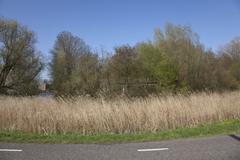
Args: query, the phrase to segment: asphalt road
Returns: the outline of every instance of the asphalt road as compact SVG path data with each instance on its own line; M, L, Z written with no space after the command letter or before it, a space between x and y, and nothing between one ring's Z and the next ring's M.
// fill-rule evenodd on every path
M240 135L230 135L228 136L220 136L204 138L190 139L184 139L167 141L155 142L138 143L116 144L18 144L0 143L0 160L240 160ZM5 150L7 149L16 149L14 150Z

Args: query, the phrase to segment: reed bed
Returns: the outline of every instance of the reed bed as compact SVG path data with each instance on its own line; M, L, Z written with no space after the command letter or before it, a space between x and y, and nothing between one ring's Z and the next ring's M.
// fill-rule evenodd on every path
M192 127L204 123L209 123L232 119L240 119L240 92L231 92L227 93L196 93L189 96L180 95L159 97L138 98L131 100L124 98L120 98L112 100L105 100L101 98L77 97L69 99L61 99L38 97L10 97L6 96L0 97L0 131L16 131L30 133L43 133L48 134L57 133L61 134L70 133L78 133L83 135L106 134L112 134L156 132L186 127Z

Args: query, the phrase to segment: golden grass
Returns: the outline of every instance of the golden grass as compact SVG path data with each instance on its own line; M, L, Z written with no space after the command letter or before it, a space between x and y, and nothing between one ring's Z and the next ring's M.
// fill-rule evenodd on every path
M204 123L208 123L230 119L240 119L240 92L232 92L223 94L213 93L209 94L205 93L197 93L186 97L181 95L175 96L157 97L153 97L142 99L136 99L131 101L126 99L106 100L100 99L94 99L83 97L76 98L75 100L57 100L52 98L34 97L0 97L0 130L28 132L33 133L79 133L83 135L87 135L107 133L133 133L154 132L185 127L192 127Z

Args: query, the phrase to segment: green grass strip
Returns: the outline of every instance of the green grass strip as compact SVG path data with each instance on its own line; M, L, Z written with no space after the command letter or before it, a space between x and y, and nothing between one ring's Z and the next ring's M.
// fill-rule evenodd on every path
M77 134L53 134L49 135L39 134L24 133L16 132L12 132L0 131L0 142L24 143L60 143L64 144L69 143L73 144L92 143L118 143L135 142L156 141L174 139L180 138L199 137L216 135L239 134L240 132L240 120L230 120L226 121L212 124L204 124L194 128L185 128L167 131L164 131L156 133L130 134L104 134L89 136L85 136Z

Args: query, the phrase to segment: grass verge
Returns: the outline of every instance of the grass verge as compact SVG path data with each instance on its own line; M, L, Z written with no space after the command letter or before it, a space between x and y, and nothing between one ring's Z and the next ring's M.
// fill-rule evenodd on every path
M199 137L216 135L239 134L240 132L240 120L231 120L212 124L203 124L197 127L193 128L185 128L167 131L164 131L156 133L130 134L105 134L101 135L85 136L77 134L53 134L49 135L41 134L34 134L28 133L12 132L0 131L0 142L28 143L62 143L64 144L69 143L73 144L88 143L118 143L135 142L156 141L173 139L182 138Z

